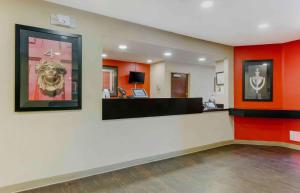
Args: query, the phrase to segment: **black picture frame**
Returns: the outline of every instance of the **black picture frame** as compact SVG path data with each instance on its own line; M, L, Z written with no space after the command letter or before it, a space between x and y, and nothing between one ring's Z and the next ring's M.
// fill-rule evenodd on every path
M273 100L273 60L271 59L267 59L263 60L245 60L243 63L243 83L242 87L243 101L247 101L268 102L272 102ZM246 82L246 77L248 77L253 76L249 73L253 73L254 72L249 72L250 67L260 68L259 69L263 67L267 70L264 71L265 77L265 86L263 87L264 91L264 93L268 93L263 96L261 95L260 98L256 92L256 97L250 96L249 86L251 80L249 79L250 80ZM253 93L255 89L254 88L251 92Z
M118 95L118 68L117 66L113 66L103 65L103 70L105 69L114 71L114 87L112 91L110 92L110 96L113 97L117 97Z
M219 76L223 74L224 77L224 74L225 76L224 71L220 72L216 72L216 85L220 86L224 85L224 80L223 78L223 82L220 83L220 81L221 81Z
M15 112L34 111L43 111L66 110L78 110L82 109L82 36L74 34L62 32L51 30L35 27L16 24L15 27ZM30 76L29 71L29 38L34 38L46 40L51 40L60 42L71 43L71 61L67 61L72 67L70 71L72 72L71 79L71 85L70 100L62 100L58 99L54 100L29 100L29 80ZM63 93L66 92L64 87ZM61 60L59 62L67 62Z

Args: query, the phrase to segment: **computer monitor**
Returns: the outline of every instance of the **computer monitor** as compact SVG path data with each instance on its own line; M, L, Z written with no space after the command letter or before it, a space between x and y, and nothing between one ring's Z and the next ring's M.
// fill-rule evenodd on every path
M132 93L134 98L148 98L147 91L146 93L145 89L139 88L135 88L137 89L132 89Z

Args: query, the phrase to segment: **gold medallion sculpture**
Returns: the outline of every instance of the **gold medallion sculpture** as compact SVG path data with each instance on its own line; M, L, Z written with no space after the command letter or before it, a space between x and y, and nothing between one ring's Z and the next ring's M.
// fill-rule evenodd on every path
M54 97L60 95L64 90L65 85L65 81L64 78L67 72L65 67L63 64L53 61L45 61L41 63L36 65L36 71L38 78L38 86L42 94L43 94L50 97Z

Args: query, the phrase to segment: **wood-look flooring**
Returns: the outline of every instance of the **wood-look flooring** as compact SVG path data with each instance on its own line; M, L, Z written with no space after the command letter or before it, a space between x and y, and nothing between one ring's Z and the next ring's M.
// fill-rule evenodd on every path
M104 174L38 189L25 192L28 193L300 193L300 153L299 151L276 147L246 146L248 145L230 145L227 146L180 157L143 165Z

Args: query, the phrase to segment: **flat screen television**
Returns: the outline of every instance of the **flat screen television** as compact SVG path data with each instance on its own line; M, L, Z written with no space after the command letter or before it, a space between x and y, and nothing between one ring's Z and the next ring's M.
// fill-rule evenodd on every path
M135 72L131 71L129 77L129 83L131 83L144 84L145 74L144 72Z

